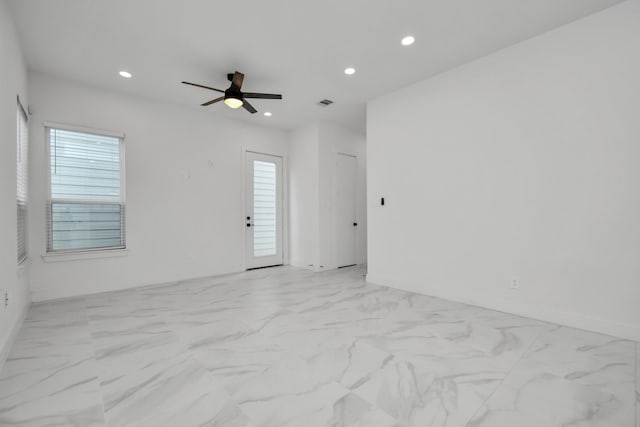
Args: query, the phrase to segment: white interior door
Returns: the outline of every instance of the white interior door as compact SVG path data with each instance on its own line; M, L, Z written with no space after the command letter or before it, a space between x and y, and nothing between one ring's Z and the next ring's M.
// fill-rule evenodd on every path
M282 158L276 156L247 152L246 157L246 215L245 219L246 239L246 269L279 265L283 264L282 180Z
M356 208L357 198L357 157L339 153L337 156L336 166L335 195L335 254L337 267L342 267L357 264L357 230L358 224Z

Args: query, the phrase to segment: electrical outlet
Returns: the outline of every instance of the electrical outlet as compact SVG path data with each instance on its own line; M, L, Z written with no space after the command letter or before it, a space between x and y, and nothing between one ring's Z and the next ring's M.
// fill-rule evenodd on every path
M512 290L519 290L520 288L520 282L517 278L513 278L510 283L509 285L509 289Z

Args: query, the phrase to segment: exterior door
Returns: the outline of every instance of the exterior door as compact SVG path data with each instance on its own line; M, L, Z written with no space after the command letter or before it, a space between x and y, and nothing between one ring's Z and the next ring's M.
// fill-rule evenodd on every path
M283 265L283 256L282 181L282 157L246 152L246 214L245 218L246 240L246 268L248 269L279 265Z
M357 263L357 231L358 223L356 210L357 196L357 157L339 153L336 162L335 215L335 254L337 267L341 267L353 265Z

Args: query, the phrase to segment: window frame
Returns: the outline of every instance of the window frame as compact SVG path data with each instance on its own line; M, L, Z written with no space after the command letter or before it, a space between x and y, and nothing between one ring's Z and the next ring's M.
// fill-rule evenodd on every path
M98 129L80 126L50 122L44 122L46 154L46 182L47 186L46 215L46 227L45 256L57 256L91 254L99 255L100 253L127 252L126 223L126 211L125 150L125 133ZM123 245L104 247L73 249L50 250L49 243L53 241L52 235L53 229L51 222L52 221L51 208L53 202L51 182L51 129L111 137L119 139L120 185L120 202L114 202L99 200L55 199L56 202L86 204L102 204L121 205L123 212L121 215L122 219L122 226Z
M29 120L27 112L22 103L18 94L17 99L17 108L16 145L17 150L16 157L16 194L17 210L19 210L20 202L18 187L18 181L22 175L24 187L24 215L23 234L24 255L19 251L19 247L20 237L19 238L20 229L18 225L19 218L18 213L16 219L16 236L17 266L23 266L29 258L30 254L28 218L29 204L29 158ZM22 121L19 121L20 117L24 120L24 124L26 129L26 138L23 140L22 127ZM23 145L26 145L26 152L23 152ZM23 161L23 155L26 155L26 161Z

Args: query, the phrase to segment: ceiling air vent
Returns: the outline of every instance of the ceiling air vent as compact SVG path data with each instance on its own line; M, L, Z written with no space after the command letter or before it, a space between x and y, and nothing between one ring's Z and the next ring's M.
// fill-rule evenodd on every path
M326 99L324 99L319 102L318 103L319 106L324 107L331 106L329 105L333 104L333 101Z

